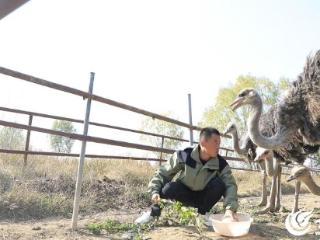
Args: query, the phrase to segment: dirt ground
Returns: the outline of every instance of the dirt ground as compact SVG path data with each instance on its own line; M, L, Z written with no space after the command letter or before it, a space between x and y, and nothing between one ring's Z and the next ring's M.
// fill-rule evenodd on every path
M126 239L124 234L112 235L105 234L97 235L91 234L85 227L87 223L100 222L109 219L118 220L122 222L132 222L144 209L139 210L121 211L116 211L112 210L105 212L89 216L80 216L78 227L78 231L74 232L71 231L71 220L63 218L50 218L39 221L8 222L4 221L0 222L0 239L8 239L12 240L19 239L60 239ZM247 197L240 199L240 212L248 212L253 215L254 221L248 235L238 238L231 238L234 239L248 240L257 239L302 239L306 240L313 239L320 239L319 235L310 234L300 238L296 238L288 233L284 225L284 221L289 211L270 214L265 214L258 216L253 213L260 208L255 207L259 201L259 197ZM201 236L194 227L178 226L172 227L157 227L153 230L145 234L145 239L164 239L168 240L187 239L212 239L217 240L230 239L219 235L208 229L204 229ZM302 194L300 197L300 209L308 211L316 208L316 213L312 220L320 219L320 198L311 194ZM286 209L291 211L293 204L293 195L287 195L282 197L282 204Z

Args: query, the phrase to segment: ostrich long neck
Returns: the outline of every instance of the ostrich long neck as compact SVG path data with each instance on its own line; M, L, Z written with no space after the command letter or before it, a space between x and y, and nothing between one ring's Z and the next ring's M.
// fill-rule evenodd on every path
M304 179L303 183L304 181L304 183L307 187L310 192L315 195L319 195L320 197L320 186L317 185L314 180L310 175L307 179Z
M276 134L271 137L266 137L262 135L259 129L259 123L263 108L263 106L261 98L259 97L255 103L252 106L253 111L251 112L249 117L248 122L249 135L252 141L257 145L266 149L276 149L286 141L290 132L288 131L283 132L279 131L280 128L278 129Z
M233 147L236 153L238 153L240 155L245 155L245 149L240 149L239 142L239 138L237 130L233 132L232 131L233 141Z

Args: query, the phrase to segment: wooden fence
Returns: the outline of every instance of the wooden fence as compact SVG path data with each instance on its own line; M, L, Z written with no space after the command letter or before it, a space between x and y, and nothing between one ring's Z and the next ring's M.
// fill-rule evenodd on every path
M25 81L78 96L88 100L87 104L86 121L79 119L28 111L19 109L14 109L0 106L0 111L4 111L19 114L23 114L28 116L28 125L12 122L0 120L0 125L14 128L23 129L27 131L25 150L14 150L0 149L0 153L15 154L24 154L24 165L26 165L28 155L66 156L71 157L80 157L79 166L82 164L81 157L84 162L84 157L93 158L104 158L137 160L156 161L160 164L166 160L161 158L163 153L171 154L176 150L164 148L165 139L169 139L184 142L190 142L191 145L198 142L193 141L193 130L200 131L200 127L192 125L191 102L191 96L188 94L189 106L189 123L182 122L162 115L141 109L125 104L106 98L90 93L92 92L94 73L91 74L91 91L87 92L52 82L19 72L6 68L0 66L0 73L9 76ZM190 133L190 140L154 133L101 123L89 121L90 109L91 101L94 101L106 104L139 114L174 124L189 129ZM82 134L71 133L33 126L33 117L38 117L68 121L70 122L96 126L128 132L147 135L161 138L162 147L158 147L109 139L87 135L86 131ZM82 141L84 146L81 150L81 154L72 154L52 152L34 151L29 151L30 137L32 131L61 136ZM85 154L85 142L91 142L150 151L160 153L160 158L150 158L106 155L101 155ZM221 147L225 152L225 159L229 161L245 161L241 158L231 157L227 154L233 151L233 149ZM74 213L72 221L72 228L75 229L77 224L77 218L78 210L74 205ZM78 191L76 186L75 203L79 200L77 196L80 196L80 190ZM237 170L252 171L258 171L245 168L232 168ZM82 170L80 166L78 170L78 175L82 176ZM77 186L81 185L81 176L79 180L77 177ZM317 168L311 171L320 172ZM221 137L231 138L224 135Z

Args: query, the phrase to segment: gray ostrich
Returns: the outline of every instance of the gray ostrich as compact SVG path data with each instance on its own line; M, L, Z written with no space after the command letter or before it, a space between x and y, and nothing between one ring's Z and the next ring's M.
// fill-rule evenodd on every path
M257 146L252 142L248 135L248 134L243 135L241 139L240 140L236 124L232 122L230 122L227 126L224 132L224 135L231 134L233 141L233 146L234 150L237 154L243 158L251 165L252 165L256 157L256 150ZM273 168L272 161L268 161L264 162L263 161L259 161L259 166L261 170L262 178L262 189L261 200L258 206L266 206L267 204L267 188L266 186L267 176L273 176L274 172Z
M259 128L263 107L261 98L256 90L248 88L241 91L236 99L231 105L233 110L245 105L250 105L252 110L247 121L248 127L248 132L250 137L255 144L266 149L272 149L275 157L280 161L293 161L299 164L303 164L304 160L306 159L307 155L318 151L319 147L317 144L320 143L320 108L317 103L320 99L320 50L313 56L308 58L303 73L299 75L298 80L293 83L286 96L274 109L268 122L270 125L270 130L268 135L263 135ZM297 211L298 194L300 190L300 181L296 182L296 194L294 211Z
M261 160L273 162L273 169L274 173L272 177L272 181L269 201L265 209L258 212L262 213L278 211L280 208L281 186L281 173L282 169L280 165L281 161L287 164L294 162L294 163L303 164L308 155L315 153L319 150L319 145L314 145L314 146L304 143L304 139L300 131L296 130L296 132L291 134L290 141L287 141L273 150L260 147L256 149L256 161L261 161ZM267 138L275 134L275 129L277 129L277 121L275 121L278 111L279 105L275 105L266 112L262 116L259 122L260 128L259 128L264 138ZM301 185L300 181L296 181L295 190L295 201L293 212L298 211L298 199ZM254 91L255 95L261 100L259 94L253 89L247 89L243 91ZM250 121L248 121L248 128L251 128ZM250 129L249 131L249 137L250 135Z

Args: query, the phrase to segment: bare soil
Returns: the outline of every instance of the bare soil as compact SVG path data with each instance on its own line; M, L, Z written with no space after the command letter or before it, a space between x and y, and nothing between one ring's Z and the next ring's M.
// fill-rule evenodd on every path
M0 239L8 239L12 240L19 239L81 239L125 239L124 233L110 235L106 233L99 235L94 235L86 229L86 225L90 223L99 222L109 219L118 220L122 222L133 222L136 217L145 209L139 209L123 210L112 210L93 215L81 216L78 225L78 231L71 231L71 219L61 218L50 218L39 220L22 221L18 222L0 221ZM282 204L285 208L284 212L258 215L253 213L260 208L256 207L259 201L259 197L245 197L240 199L240 212L248 212L253 216L254 220L248 235L238 238L231 238L234 239L248 240L257 239L300 239L309 240L320 239L320 236L313 234L309 234L301 238L296 238L288 233L284 224L285 219L293 207L293 195L286 195L282 197ZM172 226L170 227L158 227L145 234L145 239L164 239L168 240L187 239L215 239L213 240L231 239L226 237L220 236L210 229L204 229L200 234L195 227L179 226ZM320 219L320 198L311 194L301 194L300 199L300 209L307 211L315 209L315 214L311 220Z

